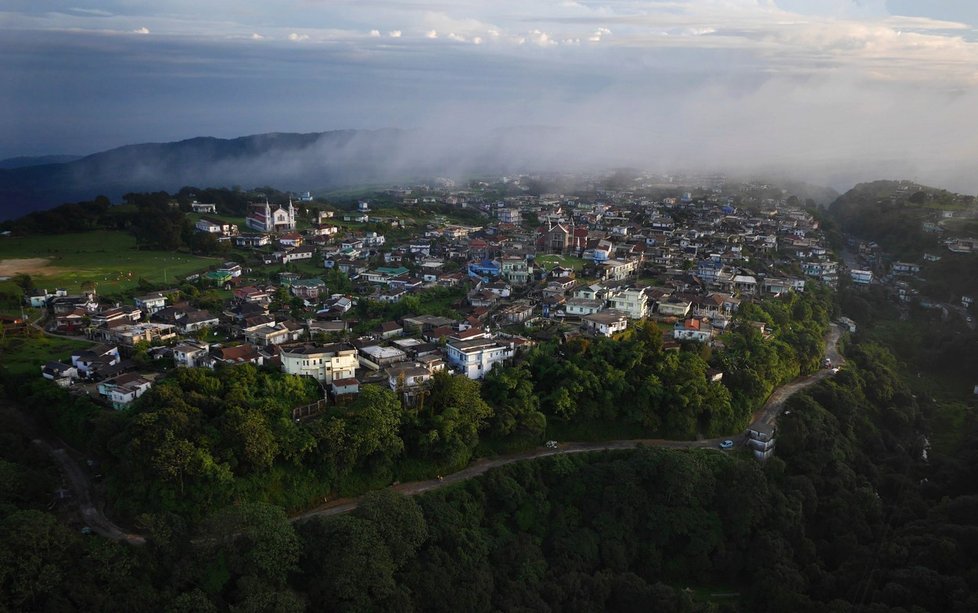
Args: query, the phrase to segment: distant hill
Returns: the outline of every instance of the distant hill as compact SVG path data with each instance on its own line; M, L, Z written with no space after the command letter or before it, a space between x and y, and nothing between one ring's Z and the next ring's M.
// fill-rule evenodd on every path
M136 191L174 191L183 186L275 185L284 189L309 189L339 186L375 178L370 169L390 168L391 157L399 154L405 133L393 130L368 132L346 131L306 134L264 134L231 139L201 137L177 142L130 145L64 162L22 166L0 170L0 219L7 219L70 201L88 200L101 193L116 201L124 193Z
M56 164L71 162L82 158L84 156L74 155L48 155L44 156L25 156L9 158L0 160L0 169L13 169L39 165Z
M269 133L230 139L200 137L177 142L130 145L63 162L39 157L42 163L30 165L14 160L6 168L0 167L0 221L69 202L89 200L101 194L116 202L125 192L175 191L184 186L245 187L270 186L289 191L323 191L367 183L392 182L436 176L458 176L475 171L492 173L541 168L541 161L554 166L570 162L570 156L540 156L542 142L559 151L574 151L559 142L563 135L551 128L517 128L476 135L432 134L398 129L333 131L318 133Z

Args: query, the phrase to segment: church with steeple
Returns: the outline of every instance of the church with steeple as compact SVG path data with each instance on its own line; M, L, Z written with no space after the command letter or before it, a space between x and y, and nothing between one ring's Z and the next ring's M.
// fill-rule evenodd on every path
M294 231L296 227L295 209L290 198L287 208L283 205L270 205L266 199L265 204L250 204L246 220L247 227L260 232L283 232Z

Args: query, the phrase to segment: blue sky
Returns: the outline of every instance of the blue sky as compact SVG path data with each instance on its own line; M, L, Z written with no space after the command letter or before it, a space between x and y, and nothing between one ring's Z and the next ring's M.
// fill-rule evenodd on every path
M767 0L580 1L518 0L431 2L383 0L287 0L273 3L244 0L68 1L5 0L0 15L0 156L92 152L133 142L168 141L202 135L229 137L263 132L395 127L424 129L434 140L466 138L471 129L542 124L575 130L582 155L595 154L595 161L659 165L768 166L798 168L832 177L839 167L912 174L975 192L977 150L978 2L945 0Z

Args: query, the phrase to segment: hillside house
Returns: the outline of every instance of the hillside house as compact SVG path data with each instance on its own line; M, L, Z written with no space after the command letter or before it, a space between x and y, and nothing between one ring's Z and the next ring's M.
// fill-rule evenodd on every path
M623 313L619 311L610 309L583 316L581 319L581 328L586 332L596 335L610 337L614 334L623 331L627 328L628 317Z
M449 342L445 348L447 361L458 371L471 379L480 379L497 364L514 356L514 347L510 344L503 343L487 338L475 338L470 340L456 341Z
M646 316L648 311L648 297L645 288L629 287L613 293L609 296L609 300L611 307L623 313L628 317L632 319L640 319Z
M405 407L414 407L425 394L429 386L433 374L419 363L406 363L392 366L385 370L388 385L392 391L399 394Z
M213 367L213 360L210 359L209 348L209 344L195 341L184 341L173 347L173 360L177 367L186 367L190 368L201 367Z
M135 306L150 315L166 307L167 297L162 291L149 294L134 298L134 302Z
M280 357L283 372L290 374L312 377L321 382L331 384L335 379L353 378L359 365L358 350L354 346L344 343L336 343L327 345L303 345L281 348Z
M505 257L500 259L500 276L508 282L515 285L523 285L527 283L532 279L533 267L529 264L525 258L517 257Z
M680 341L693 341L707 343L712 339L712 327L708 321L701 318L692 317L678 322L674 325L673 338Z
M99 394L105 398L115 410L121 410L127 408L134 400L142 395L152 387L152 381L136 373L126 373L99 383L97 387Z

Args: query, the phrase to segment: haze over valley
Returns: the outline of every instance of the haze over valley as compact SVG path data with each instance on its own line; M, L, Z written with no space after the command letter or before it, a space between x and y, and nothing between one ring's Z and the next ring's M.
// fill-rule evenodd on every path
M757 0L658 2L515 2L430 4L383 0L367 4L315 2L237 10L238 4L222 1L202 7L183 1L140 6L111 1L86 10L67 3L11 2L1 15L0 157L91 154L129 145L193 140L193 147L132 148L69 168L0 173L0 189L11 199L35 197L51 203L77 186L141 189L177 189L176 183L253 186L268 181L283 189L314 189L366 180L398 180L402 175L494 172L595 171L624 166L663 172L772 173L844 190L858 182L880 178L907 178L967 193L978 191L978 124L975 120L978 10L963 2ZM368 130L339 138L332 136L267 148L269 136L241 141L243 135ZM261 142L254 154L233 162L226 151ZM199 136L234 140L223 144Z

